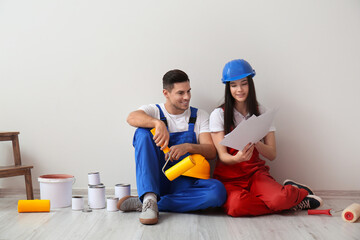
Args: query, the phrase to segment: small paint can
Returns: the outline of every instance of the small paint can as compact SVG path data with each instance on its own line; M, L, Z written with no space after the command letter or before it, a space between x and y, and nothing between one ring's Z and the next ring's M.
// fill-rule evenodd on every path
M88 184L91 185L99 185L100 183L100 176L99 172L90 172L92 173L88 173Z
M105 208L105 186L102 184L98 184L100 185L89 185L88 190L88 203L90 208L93 209L101 209Z
M88 206L90 206L91 202L92 198L91 200L92 196L91 194L90 196L90 187L93 186L104 186L103 183L101 183L97 185L90 185L89 183L88 188Z
M119 200L117 197L108 197L107 200L107 211L114 212L114 211L118 211L117 204Z
M116 184L115 187L115 197L116 197L120 200L122 198L126 196L130 196L131 187L130 184Z
M84 206L84 200L83 196L73 196L72 199L72 210L83 210Z

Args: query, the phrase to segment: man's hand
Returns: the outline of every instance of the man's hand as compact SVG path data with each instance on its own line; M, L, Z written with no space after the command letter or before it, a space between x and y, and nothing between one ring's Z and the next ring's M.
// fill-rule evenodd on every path
M161 147L161 151L162 150L168 146L169 142L169 133L165 125L162 121L158 121L155 127L155 134L153 137L153 139L156 145L157 146Z
M180 157L189 152L189 145L188 143L184 143L184 144L175 145L171 147L170 148L170 152L165 155L165 159L168 159L170 155L170 159L171 161L176 160L178 160Z

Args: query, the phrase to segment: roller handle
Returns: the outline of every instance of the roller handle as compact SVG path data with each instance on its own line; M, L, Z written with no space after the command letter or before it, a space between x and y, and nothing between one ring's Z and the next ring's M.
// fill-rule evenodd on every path
M328 215L332 216L331 211L330 213L331 209L326 209L324 210L308 210L308 215L317 215L321 214Z
M169 152L171 150L167 147L163 149L163 151L165 154ZM154 128L150 130L153 135L155 135L155 128Z

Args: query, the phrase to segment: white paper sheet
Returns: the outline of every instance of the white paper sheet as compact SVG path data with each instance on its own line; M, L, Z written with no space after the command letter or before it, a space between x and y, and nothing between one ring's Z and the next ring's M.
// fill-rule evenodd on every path
M224 137L220 144L242 151L245 146L249 143L256 143L266 136L272 124L275 115L278 109L270 109L263 114L257 117L254 115L247 119L243 121L231 132Z

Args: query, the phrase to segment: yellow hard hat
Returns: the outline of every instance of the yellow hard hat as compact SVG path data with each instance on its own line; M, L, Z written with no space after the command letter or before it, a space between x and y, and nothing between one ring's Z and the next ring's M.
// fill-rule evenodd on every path
M181 175L195 178L205 179L209 179L210 177L210 165L208 162L202 155L198 154L193 154L188 157L191 157L192 161L195 162L195 166L191 168Z
M192 154L185 158L181 161L175 165L164 172L164 169L167 163L166 162L162 170L169 180L171 181L178 177L181 174L181 175L195 178L205 179L209 179L210 177L210 165L208 162L202 155L198 154ZM165 153L169 152L171 150L167 147L162 151ZM151 129L151 134L155 135L155 128ZM184 171L185 171L183 174L180 173ZM186 169L190 169L188 170L186 171Z

